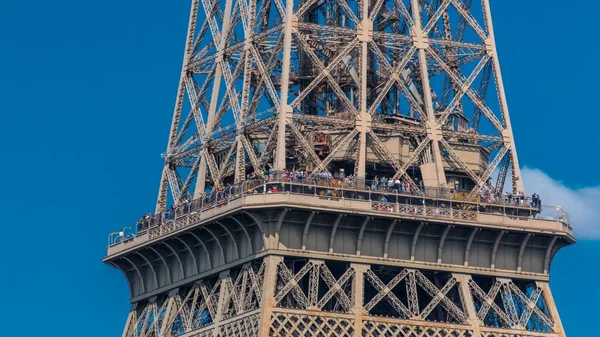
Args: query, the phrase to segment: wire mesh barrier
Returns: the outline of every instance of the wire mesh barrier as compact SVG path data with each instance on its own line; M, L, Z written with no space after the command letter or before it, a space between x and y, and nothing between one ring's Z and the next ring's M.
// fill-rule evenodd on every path
M154 215L149 214L139 219L136 225L110 234L108 240L109 246L126 242L137 236L148 233L151 238L160 236L186 226L192 220L203 212L224 205L248 195L261 194L286 194L309 195L329 200L346 199L370 202L372 211L392 213L409 216L419 216L474 221L479 213L557 220L569 225L569 216L562 208L553 206L536 206L536 203L525 197L507 195L491 197L484 194L473 194L469 192L443 188L422 188L412 191L408 185L403 186L396 184L383 186L371 180L335 178L290 176L286 174L272 174L264 177L253 178L235 185L226 186L192 201L185 200L178 205L173 205L169 211Z
M548 206L544 205L540 210L538 217L542 219L546 219L559 220L569 225L571 220L569 214L560 206Z

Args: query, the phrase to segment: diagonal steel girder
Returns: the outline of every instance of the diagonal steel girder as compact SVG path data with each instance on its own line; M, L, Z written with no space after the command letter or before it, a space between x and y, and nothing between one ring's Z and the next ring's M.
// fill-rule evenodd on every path
M396 175L408 178L405 167L415 164L420 157L438 162L434 147L445 146L453 162L476 182L474 193L490 188L486 182L500 162L516 166L517 162L503 160L507 156L516 156L501 86L487 2L483 2L485 25L481 26L471 12L470 1L442 0L426 4L416 0L410 0L410 7L405 6L405 1L395 1L393 7L384 0L373 0L365 8L360 1L357 7L347 1L340 3L337 10L344 14L349 25L343 26L330 20L325 24L304 22L302 17L307 11L320 10L324 3L316 0L305 1L296 8L281 0L268 1L275 6L273 26L268 23L273 17L264 17L265 3L258 6L256 0L226 0L224 5L214 0L194 0L190 19L190 37L186 46L185 74L182 78L181 99L187 92L191 107L181 129L187 131L193 124L198 130L198 136L185 136L186 132L176 131L167 152L171 166L166 161L157 206L166 202L164 191L170 187L176 201L191 189L190 182L211 179L216 185L233 171L224 169L235 158L236 179L243 179L247 160L256 170L266 164L270 154L256 152L254 142L264 142L264 150L274 146L274 129L279 137L304 135L304 129L289 127L290 121L318 123L318 127L308 124L313 130L334 131L331 147L334 151L321 161L308 141L298 141L300 150L317 168L313 174L325 169L348 142L354 142L358 120L324 124L316 119L329 118L321 116L296 117L294 109L319 84L325 83L341 103L342 109L356 116L366 110L375 117L380 105L386 110L392 102L387 102L387 92L395 85L393 100L407 99L413 113L419 114L421 126L401 123L386 125L376 120L362 123L360 143L365 143L362 132L372 139L370 148L396 171ZM316 70L307 87L300 93L290 84L290 96L295 98L292 103L281 101L282 83L274 80L279 70L285 73L278 56L286 47L291 52L302 51ZM478 111L490 120L501 136L482 135L476 132L446 130L444 124L466 95ZM487 166L485 172L474 174L451 148L452 139L474 143L492 142L484 146L501 151ZM474 81L491 63L495 77L503 118L498 118L486 103L480 90L472 88ZM380 79L380 83L365 89L362 81L354 80L360 89L352 100L347 96L348 88L341 86L333 76L343 63L347 67L356 67L365 79L369 71ZM407 162L397 159L381 140L390 136L409 136L417 139L430 138L426 145L421 140ZM271 105L285 123L263 130L249 130L246 125L264 101ZM444 103L441 111L432 109L431 102L439 103L429 79L439 74L446 74L455 91L452 101ZM387 24L376 25L366 34L362 27L368 27L391 10L401 21L391 34ZM444 36L439 25L443 20L445 32L450 7L455 8L459 22L458 33ZM216 102L209 102L207 92L218 77L226 86ZM233 117L236 134L215 134L212 129L224 126ZM481 44L462 41L467 25L481 40ZM479 59L479 63L467 77L460 72L459 66ZM411 79L421 79L416 89L401 73L404 68L412 71ZM207 17L198 33L194 33L199 10ZM191 168L182 181L173 170L180 166ZM345 58L356 53L362 45L361 61L348 63ZM198 69L204 77L200 87L194 75ZM374 67L362 59L367 53L376 62ZM319 40L331 44L320 48L313 43ZM415 99L414 90L419 90L424 102ZM178 124L182 110L180 106L173 125ZM292 43L284 41L288 27ZM451 50L451 56L440 50ZM294 76L284 82L295 82ZM343 128L343 132L335 132L335 128ZM243 37L238 33L243 26ZM389 56L395 50L399 55ZM424 156L424 150L433 152ZM204 111L210 111L207 119ZM360 108L355 105L357 97ZM276 157L280 157L279 146Z

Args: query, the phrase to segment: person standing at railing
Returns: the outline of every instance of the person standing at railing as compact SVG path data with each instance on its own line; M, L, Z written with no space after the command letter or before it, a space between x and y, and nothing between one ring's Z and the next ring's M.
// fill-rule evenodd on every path
M168 212L167 217L169 219L174 219L175 215L175 203L172 203Z
M373 180L372 181L371 186L371 190L376 191L378 187L378 180L379 180L378 176L375 176Z
M270 168L268 172L269 176L269 180L272 181L274 179L276 172L273 168Z
M541 208L541 201L540 196L536 193L535 192L532 196L532 207L539 208Z
M139 217L136 224L136 233L138 233L144 230L144 219L143 217Z
M394 179L391 177L390 177L387 182L387 188L390 193L393 189L394 185Z
M401 182L399 178L396 178L394 181L394 187L395 193L399 193L401 189Z

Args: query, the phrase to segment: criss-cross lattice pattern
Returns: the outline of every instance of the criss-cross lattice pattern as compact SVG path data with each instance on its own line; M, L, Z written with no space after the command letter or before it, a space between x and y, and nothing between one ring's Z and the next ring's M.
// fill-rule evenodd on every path
M311 177L349 164L360 178L366 178L374 163L391 176L400 177L414 188L418 187L413 169L419 169L428 187L446 187L445 167L469 177L471 194L500 191L510 170L515 192L523 189L495 45L488 1L454 0L318 0L295 1L269 0L193 0L181 76L161 181L157 210L164 211L169 200L177 203L201 196L209 185L213 190L228 183L243 181L248 173L270 167L277 169L303 169ZM494 171L500 171L495 187L490 179ZM466 152L480 154L474 161Z
M485 332L481 331L481 337L532 337L532 335L525 333L510 333L500 332L494 331L496 332Z
M171 329L171 333L175 336L181 335L187 332L195 330L203 327L212 324L217 314L220 288L224 284L223 280L218 280L211 286L204 281L200 281L194 284L189 291L177 294L172 298L173 302L173 309L175 313L172 318Z
M148 302L139 313L136 310L131 313L132 316L125 337L156 337L163 336L164 329L164 325L163 325L167 311L168 299L161 299L157 304L157 298Z
M289 313L279 313L275 312L271 318L270 336L277 337L281 336L292 337L327 337L331 336L340 337L352 337L354 329L353 321L348 319L326 317L315 315L305 315Z
M368 289L373 289L373 294L366 297L366 303L364 308L368 314L391 316L406 319L430 319L430 315L435 312L437 320L443 319L449 322L466 323L468 318L463 309L460 296L457 296L457 282L456 278L450 278L442 285L438 287L421 272L417 270L404 269L396 273L377 273L371 270L367 271L365 279L368 284ZM383 277L387 282L381 281Z
M546 304L543 299L542 294L542 289L537 286L531 286L527 287L523 290L518 287L512 281L504 280L496 280L486 293L474 280L469 280L469 286L473 295L478 319L482 321L484 325L488 326L508 328L523 328L531 331L550 332L554 332L554 324L547 310Z
M259 307L262 296L262 284L264 276L264 264L260 265L259 269L254 268L249 264L242 268L235 279L231 278L226 278L227 288L226 296L223 303L223 318L227 318L242 314L246 312L254 310Z
M425 326L393 323L369 320L363 322L362 336L369 337L478 337L473 335L472 331L466 329L450 328L429 327Z
M220 331L218 336L225 337L253 337L257 336L258 332L259 324L259 314L248 316L225 324L220 327Z
M284 263L280 263L278 269L278 285L275 300L279 307L285 307L307 309L316 309L328 311L351 312L353 305L351 290L352 281L354 274L354 270L350 268L337 278L332 273L325 263L318 261L308 261L295 275ZM304 290L300 285L304 281L308 286L303 287L309 291Z
M202 331L191 335L190 337L211 337L213 333L213 331L211 330L205 330L207 331Z
M353 265L321 260L275 260L253 262L215 276L197 281L190 286L181 288L137 304L131 313L124 337L175 337L180 336L257 337L261 330L263 337L293 336L298 337L337 337L354 336L358 330L362 336L385 337L505 337L554 336L557 329L543 296L547 285L534 282L477 276L473 278L463 275L393 267ZM277 275L265 277L266 270L270 270ZM272 293L263 294L263 289L272 288ZM356 298L362 298L362 303L356 303Z

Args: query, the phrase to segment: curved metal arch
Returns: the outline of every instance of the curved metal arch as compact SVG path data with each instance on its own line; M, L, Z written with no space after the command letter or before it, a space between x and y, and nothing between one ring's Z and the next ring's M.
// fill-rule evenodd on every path
M226 264L227 262L225 258L224 250L222 245L217 236L205 226L204 226L200 228L203 229L207 231L215 240L221 252L221 257L223 261L223 264Z
M524 252L527 244L532 235L531 233L528 233L524 239L523 239L519 252L517 267L517 272L521 272L522 268L522 264Z
M135 263L125 256L121 257L130 264L131 264L134 269L138 275L138 276L140 279L140 284L142 289L142 293L145 293L146 291L146 287L144 279L139 269Z
M437 263L441 265L442 261L443 250L446 238L449 232L454 226L448 225L444 231L440 240L438 251Z
M194 274L197 274L198 272L198 267L196 258L194 253L190 246L179 236L175 237L175 239L179 241L180 241L189 252L193 261L193 267L194 265L193 271L194 269Z
M255 223L259 228L264 235L264 230L262 226L262 222L249 212L245 211L243 213L250 217Z
M152 273L156 288L159 288L160 286L158 280L157 274L152 263L151 263L149 259L147 259L145 255L144 255L139 251L137 251L133 254L139 255L148 265Z
M465 267L468 267L469 261L469 257L472 244L474 239L476 235L480 230L479 228L474 228L470 235L465 249L464 264Z
M358 238L357 239L357 244L356 255L359 256L361 255L362 240L363 238L364 232L368 224L372 218L367 216L363 222L360 229Z
M309 216L305 224L305 226L302 239L302 251L306 251L306 245L308 233L310 226L314 217L318 212L313 211Z
M261 232L263 240L263 245L264 249L268 249L266 234L263 228L261 221L255 217L255 216L248 212L244 212L244 214L245 214L251 218L255 223Z
M555 244L558 239L558 236L554 236L551 241L548 247L545 255L544 264L544 274L548 275L550 264L550 257Z
M179 254L176 250L165 241L162 241L164 242L160 242L164 245L171 251L177 260L179 264L184 277L185 278L187 277L184 266L183 265L181 258Z
M491 263L490 267L493 271L495 268L495 266L497 251L502 238L504 236L505 232L506 231L500 231L495 241L491 257Z
M420 233L422 229L425 225L425 222L421 222L419 226L415 232L412 243L411 248L411 252L410 259L411 261L415 261L415 257L416 247Z
M344 215L343 214L339 214L335 222L330 235L329 250L328 249L329 254L332 254L333 252L334 243L337 229L341 220Z
M189 234L196 239L203 248L207 256L208 266L209 264L209 269L212 269L212 264L211 257L210 253L205 244L194 232L191 231L187 233Z
M247 239L250 249L251 252L254 253L254 250L251 238L247 230L243 224L233 216L230 216L232 217L228 217L238 224L241 229L244 233Z
M125 277L128 283L128 287L129 285L131 295L133 296L133 289L131 280L129 276L129 273L126 271L124 266L120 266L120 264L116 262L119 260L115 260L117 261L106 261L106 263L112 266L120 271ZM136 305L135 303L134 306Z
M283 221L289 209L285 208L280 215L278 219L276 227L275 238L276 246L272 248L278 249L279 248L280 238L280 233Z
M383 257L384 259L388 259L389 245L389 241L390 243L392 233L395 226L401 220L396 220L398 219L394 220L393 220L390 225L386 234L386 237L384 245L384 250Z
M235 239L235 238L230 230L220 222L218 221L214 221L225 230L231 239L231 242L232 240L235 251L235 253L237 257L237 259L240 259L240 257L238 245L236 240Z
M168 278L168 283L171 284L172 282L171 272L170 268L161 253L157 251L154 247L150 246L149 245L148 249L154 252L159 258L163 263L166 269Z

